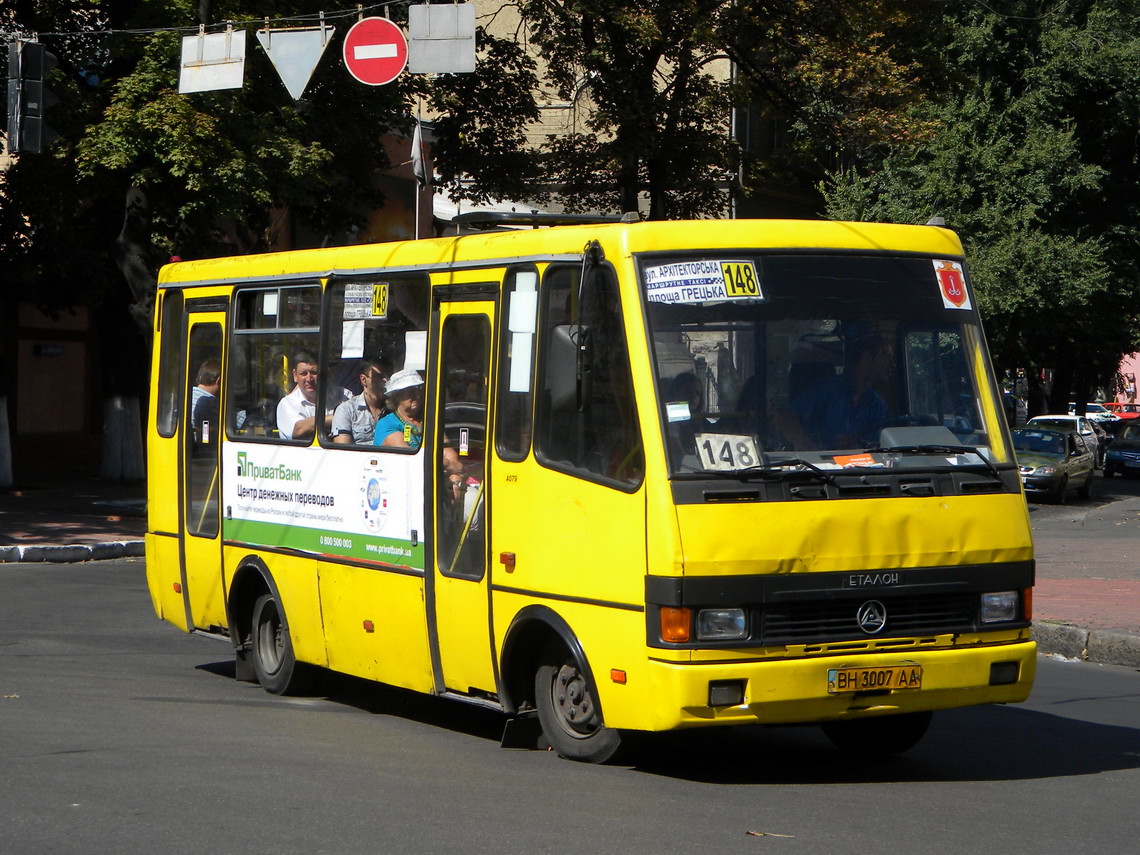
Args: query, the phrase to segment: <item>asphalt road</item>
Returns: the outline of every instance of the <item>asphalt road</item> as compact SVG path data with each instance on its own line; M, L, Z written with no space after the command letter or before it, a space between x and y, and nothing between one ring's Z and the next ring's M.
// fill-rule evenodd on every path
M1095 477L1091 498L1083 501L1070 494L1066 505L1052 505L1035 501L1029 503L1030 516L1038 555L1038 575L1055 578L1102 578L1140 581L1140 478L1106 478L1099 471Z
M228 648L215 640L181 634L152 615L140 560L72 565L0 565L0 848L7 855L108 852L441 853L824 853L882 851L909 853L1133 853L1140 828L1140 673L1128 668L1041 660L1037 688L1027 704L940 713L923 743L903 757L873 767L850 762L831 748L814 727L673 734L643 746L634 766L594 767L562 761L551 753L500 749L501 718L490 712L333 676L322 683L328 697L284 700L233 680Z

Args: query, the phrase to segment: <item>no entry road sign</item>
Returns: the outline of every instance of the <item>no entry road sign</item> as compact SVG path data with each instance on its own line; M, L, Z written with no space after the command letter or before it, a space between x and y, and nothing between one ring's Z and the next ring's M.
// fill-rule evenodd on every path
M343 56L346 67L355 79L369 85L382 85L391 82L404 70L407 60L407 41L401 29L387 18L371 17L358 21L346 34L343 47Z

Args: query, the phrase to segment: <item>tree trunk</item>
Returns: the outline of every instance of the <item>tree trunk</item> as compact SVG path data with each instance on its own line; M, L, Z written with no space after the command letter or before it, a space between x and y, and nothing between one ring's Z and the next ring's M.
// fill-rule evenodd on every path
M145 188L132 185L126 192L124 221L120 233L115 242L114 259L130 290L132 301L128 311L144 335L145 340L149 342L152 325L152 314L157 284L153 260L154 250L151 241L151 208Z
M1041 369L1036 367L1029 367L1026 371L1027 397L1027 418L1043 414L1047 411L1048 404L1045 391L1041 377Z
M117 344L103 339L104 361L106 365L108 396L104 403L102 475L106 478L134 480L145 476L139 398L145 387L147 372L137 370L139 363L144 364L151 339L152 316L157 285L151 240L151 209L145 188L133 186L126 191L123 226L114 246L114 258L129 291L128 313L143 338L142 355L121 338ZM105 330L115 326L109 322L101 325Z
M1055 414L1062 414L1067 412L1074 379L1074 368L1071 362L1064 361L1054 369L1053 383L1048 402L1049 412Z
M12 487L14 482L13 477L12 460L9 433L9 423L7 409L7 398L0 394L0 488L7 488Z

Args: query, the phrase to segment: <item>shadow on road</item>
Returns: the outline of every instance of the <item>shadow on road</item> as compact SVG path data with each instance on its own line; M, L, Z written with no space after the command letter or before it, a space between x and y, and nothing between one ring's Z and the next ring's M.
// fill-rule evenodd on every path
M1014 706L986 706L938 712L923 742L906 754L876 762L857 761L833 748L817 727L732 727L637 736L622 762L636 772L718 785L808 784L1027 780L1095 774L1140 767L1140 729L1096 724ZM498 746L507 719L501 713L330 672L322 672L315 694L338 706L372 715L394 717L470 736ZM233 679L233 661L200 665L198 669Z
M652 739L656 745L652 752L643 753L635 768L642 772L706 783L746 785L773 784L898 783L1043 779L1092 774L1140 767L1140 730L1096 724L1013 707L979 707L939 712L924 740L907 754L877 762L857 761L833 749L818 728L754 728L661 735Z

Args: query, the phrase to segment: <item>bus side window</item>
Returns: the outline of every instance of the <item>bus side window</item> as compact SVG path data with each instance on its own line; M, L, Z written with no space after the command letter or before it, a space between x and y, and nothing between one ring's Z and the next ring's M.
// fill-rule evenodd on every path
M366 279L333 279L326 290L327 304L323 330L321 362L329 402L333 409L332 421L320 424L318 431L322 444L374 449L372 433L377 419L374 409L378 405L380 419L388 411L384 387L389 376L407 367L423 372L430 299L430 284L426 274L403 274L396 276L370 277ZM364 385L369 384L369 395L379 399L369 403ZM343 398L347 393L348 401L334 400L334 395Z
M570 470L590 479L636 487L644 474L644 455L638 426L633 386L616 282L608 268L595 271L583 292L583 306L577 306L580 266L551 266L543 281L542 343L543 384L536 430L536 447L540 461L552 468ZM556 328L569 324L586 329L589 345L586 351L589 394L578 411L555 408L555 362L547 358Z
M179 407L182 390L182 328L184 299L181 291L173 290L164 292L160 316L161 326L161 346L158 369L158 394L157 429L162 437L172 437L177 429L180 414Z
M321 292L318 285L242 289L236 296L233 337L227 378L226 423L230 438L280 438L277 420L278 403L294 389L295 362L300 355L318 353L319 336L318 329Z

